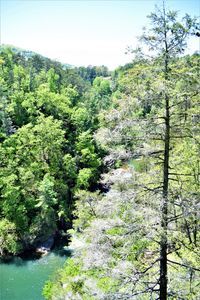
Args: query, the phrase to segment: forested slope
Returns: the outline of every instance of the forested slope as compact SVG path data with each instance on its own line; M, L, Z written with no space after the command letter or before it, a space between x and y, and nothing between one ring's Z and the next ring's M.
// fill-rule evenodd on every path
M125 71L119 70L118 77L115 81L116 87L112 97L113 103L111 110L101 112L99 117L101 126L95 134L96 141L110 155L104 156L104 162L111 171L101 176L101 184L110 191L103 193L97 192L80 191L76 194L77 198L74 214L78 217L73 221L72 240L70 248L74 249L74 256L66 262L65 268L59 272L54 283L50 282L45 285L44 293L47 299L110 299L157 299L159 290L160 246L160 239L163 234L161 224L163 145L163 112L162 103L163 79L158 70L159 66L157 61L150 62L141 61L135 63L132 68ZM171 94L176 104L172 105L173 113L172 121L173 138L170 149L170 175L168 215L168 295L169 299L198 299L199 283L199 220L199 122L198 93L199 87L198 76L200 59L198 55L193 55L174 60L170 70L173 74Z
M176 12L168 11L163 7L150 15L150 30L145 31L141 39L148 47L148 56L144 55L139 47L132 63L117 69L111 74L106 67L73 68L34 54L28 55L15 49L3 47L0 53L0 153L0 190L1 194L0 215L0 251L2 256L19 253L27 249L35 249L39 244L60 231L68 232L72 238L69 248L73 250L72 256L52 280L46 283L43 293L46 299L110 299L199 299L199 196L200 144L199 125L199 78L200 56L196 54L183 56L189 35L199 36L199 25L196 20L187 15L180 21Z
M179 57L186 45L186 38L192 28L192 19L186 16L182 24L176 21L177 13L160 10L155 14L151 14L152 27L150 33L144 33L142 40L146 42L150 50L156 51L158 55L146 60L139 50L133 63L116 70L113 75L112 106L108 109L100 112L99 117L100 127L94 134L96 142L108 153L103 160L109 171L101 176L101 183L105 189L104 193L97 191L92 193L84 190L76 193L77 200L74 213L77 218L73 223L71 247L74 251L73 257L66 262L66 266L57 275L54 281L49 281L44 288L45 299L167 299L198 299L199 295L199 193L199 87L199 73L200 59L198 54Z
M98 122L96 116L101 108L101 100L105 99L103 106L108 106L111 92L109 81L95 75L101 74L101 68L90 67L85 69L88 74L93 70L93 78L89 76L87 80L82 78L79 74L79 69L67 68L61 64L35 54L27 56L27 52L13 50L8 47L2 47L0 54L0 151L1 158L0 167L0 185L1 199L0 212L1 216L0 227L0 255L16 254L27 249L36 248L38 244L55 235L59 230L71 227L74 192L81 188L91 188L95 185L101 171L102 164L101 159L103 153L101 149L97 147L92 135L94 129L98 128Z

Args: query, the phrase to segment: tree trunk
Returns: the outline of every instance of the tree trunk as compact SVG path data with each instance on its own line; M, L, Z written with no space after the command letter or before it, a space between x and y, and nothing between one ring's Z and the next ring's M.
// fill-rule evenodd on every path
M169 172L169 159L170 137L170 125L169 102L169 98L167 94L165 94L165 113L166 111L165 120L165 136L164 155L163 178L163 187L161 213L161 229L160 254L160 300L166 300L167 298L167 245L168 241L167 236L167 225L168 219L167 221L168 213L168 194Z
M167 300L167 285L168 281L167 274L167 258L168 238L168 234L167 230L168 224L168 196L169 174L169 166L170 132L170 121L169 100L169 96L166 88L164 96L165 104L165 127L164 150L164 154L163 177L163 190L162 194L161 217L161 229L160 252L160 300ZM163 1L164 31L164 38L165 50L164 63L164 67L165 85L168 81L169 71L168 65L169 61L169 54L167 34L166 20L165 5Z

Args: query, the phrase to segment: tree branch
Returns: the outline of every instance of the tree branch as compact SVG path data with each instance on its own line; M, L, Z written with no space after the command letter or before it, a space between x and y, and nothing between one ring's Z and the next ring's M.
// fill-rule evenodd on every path
M167 259L168 262L173 264L178 265L182 267L189 268L187 269L192 269L196 271L200 272L200 269L190 266L186 265L187 264L180 263Z

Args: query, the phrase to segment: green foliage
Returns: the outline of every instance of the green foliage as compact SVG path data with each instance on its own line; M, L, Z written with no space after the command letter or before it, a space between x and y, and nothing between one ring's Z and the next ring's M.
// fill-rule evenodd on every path
M76 217L75 221L74 219L73 227L75 231L80 231L80 232L84 229L89 226L90 222L95 218L96 214L96 206L99 200L100 198L101 200L101 195L99 195L99 193L90 192L83 190L78 190L75 195L77 200L75 203L75 207L74 214Z
M108 293L111 292L115 292L116 289L118 284L118 281L113 279L109 277L102 277L104 278L100 278L97 283L97 287L101 289L103 291Z
M143 157L144 158L138 159L136 159L130 160L129 165L134 168L135 171L139 172L143 173L141 172L145 172L146 169L147 171L148 164L147 159Z
M108 80L103 79L99 77L96 77L93 83L93 87L96 93L97 92L99 95L104 96L102 95L107 95L111 94L111 90L110 83Z
M78 272L66 278L59 274L57 279L54 283L54 288L60 280L65 288L58 288L61 298L68 297L74 299L121 299L136 298L140 300L157 299L159 295L160 243L163 232L160 210L162 201L163 177L162 179L165 127L164 123L165 117L164 112L166 84L163 74L160 70L163 66L161 57L150 61L143 59L134 61L132 65L116 72L114 94L111 98L112 104L98 115L100 126L95 133L96 143L90 137L90 132L79 133L76 140L76 150L79 155L78 161L84 167L78 172L73 227L70 231L71 237L71 248L75 249L75 254L71 259L79 268ZM199 87L197 66L199 62L199 55L176 58L172 55L173 59L170 58L170 76L167 82L167 92L169 96L171 143L170 153L168 217L167 221L168 299L198 299L199 266L199 235L198 231L199 223L198 219L199 193L199 133L198 118L199 110L197 102ZM108 173L101 176L101 183L106 192L102 194L85 191L92 175L93 159L94 151L99 144L107 151L107 155L104 159ZM97 89L102 83L97 77L93 82Z
M2 218L0 222L0 255L17 254L20 250L20 245L34 246L54 234L57 229L73 220L73 229L68 230L71 235L71 248L75 250L75 254L56 275L55 279L46 283L43 294L46 299L139 299L157 299L161 281L159 275L161 257L160 253L163 236L166 242L168 273L168 299L198 299L199 231L198 211L199 203L199 106L199 55L177 57L186 47L186 37L193 32L196 21L186 15L180 24L176 12L159 10L149 16L153 26L149 32L145 32L141 39L159 55L147 60L138 48L134 62L114 71L112 79L106 67L69 68L34 54L27 58L14 52L10 49L0 49L0 188L1 195L0 214ZM163 213L163 187L166 181L163 175L163 167L167 151L169 155L167 197L167 212ZM166 148L166 128L169 129L169 149ZM104 193L97 190L98 185Z
M79 275L80 271L80 266L75 263L74 260L70 259L66 261L65 270L65 276L71 276L73 277Z
M70 153L66 154L63 158L64 167L65 171L65 175L67 176L68 180L71 180L72 181L76 179L77 175L77 169L76 162L75 158L72 157Z
M54 184L53 179L49 174L45 174L45 175L38 189L39 192L39 196L38 203L34 206L38 208L41 207L42 207L43 211L48 210L48 208L56 204L57 202L57 195L55 191L54 190Z
M43 295L45 299L50 299L53 297L51 297L54 291L53 290L54 285L53 284L51 281L47 281L45 284L44 289L43 287L42 295Z
M54 72L56 71L53 68L49 69L49 70L47 74L47 80L49 87L50 92L57 92L58 90L58 85L59 75Z
M127 258L128 261L132 261L133 262L139 259L144 256L146 249L148 249L148 247L149 241L146 239L142 239L134 241L134 243L130 250L130 253Z
M13 253L15 254L16 253L20 250L20 246L18 242L18 236L17 238L16 228L15 224L6 219L2 219L0 222L0 255L2 255L2 256L6 254Z
M77 181L77 188L82 189L88 189L93 178L93 170L89 168L84 168L80 170L78 174Z
M15 226L16 239L26 247L35 247L39 241L43 241L54 234L59 225L66 228L66 224L71 224L74 190L90 188L97 180L100 173L98 169L101 164L98 151L93 138L91 123L86 106L82 105L85 91L89 89L89 84L80 77L75 69L69 69L58 63L33 53L27 56L25 52L3 47L0 50L0 152L1 156L0 173L0 182L1 200L0 211L1 217ZM13 254L18 252L13 246L8 249Z
M81 133L78 137L76 144L77 154L80 155L79 162L82 167L78 174L77 181L77 188L87 189L92 183L95 183L98 177L99 173L99 168L101 165L101 161L99 157L98 156L95 143L90 132L86 131L86 132Z
M77 71L80 76L85 80L89 81L91 84L95 79L97 77L101 77L99 76L108 77L110 74L107 67L105 66L89 66L87 67L81 67L77 68Z
M124 232L123 228L117 227L116 228L112 228L107 230L106 233L110 235L119 235L124 233Z

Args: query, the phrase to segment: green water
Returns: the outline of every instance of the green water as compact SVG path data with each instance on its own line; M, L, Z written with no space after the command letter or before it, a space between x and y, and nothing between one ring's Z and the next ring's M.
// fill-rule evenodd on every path
M45 281L52 277L56 270L62 267L69 253L63 250L54 251L43 257L39 259L27 259L15 258L8 263L0 263L0 300L42 300L44 299L41 294Z

